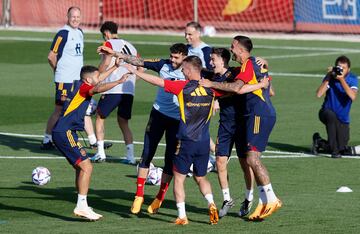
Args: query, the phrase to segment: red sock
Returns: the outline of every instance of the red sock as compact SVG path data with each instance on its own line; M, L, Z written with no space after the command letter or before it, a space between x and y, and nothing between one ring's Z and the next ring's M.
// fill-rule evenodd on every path
M158 193L156 197L158 199L161 201L163 201L165 197L165 195L167 191L169 186L169 182L165 183L161 183L161 185Z
M137 187L136 196L141 197L145 196L144 195L144 189L146 178L142 178L138 177L137 180Z

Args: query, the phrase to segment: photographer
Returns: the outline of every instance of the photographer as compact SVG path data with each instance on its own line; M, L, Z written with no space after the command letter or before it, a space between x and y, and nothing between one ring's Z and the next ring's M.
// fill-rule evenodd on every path
M319 133L315 133L313 136L313 143L312 152L316 155L319 151L326 153L330 153L332 158L341 158L341 155L348 154L346 155L352 154L351 147L347 146L349 139L349 128L350 118L349 114L352 103L356 98L358 87L358 80L356 75L350 73L350 69L351 63L348 57L344 56L341 56L336 59L334 67L330 67L321 85L317 90L317 97L320 98L325 94L324 102L320 111L319 112L319 119L325 124L328 137L327 141L320 137Z

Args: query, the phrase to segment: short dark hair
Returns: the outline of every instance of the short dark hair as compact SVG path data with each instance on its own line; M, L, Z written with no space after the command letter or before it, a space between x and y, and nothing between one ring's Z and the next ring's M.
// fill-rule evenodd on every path
M336 67L340 61L340 63L346 63L350 69L351 65L351 63L349 58L347 56L343 55L341 56L340 56L336 59L335 64Z
M80 8L76 6L72 6L68 8L67 14L69 17L69 15L71 11L71 10L76 9L80 11L81 12Z
M239 44L243 46L248 52L251 52L252 48L253 50L253 45L251 39L248 37L240 35L236 36L233 39L239 42Z
M211 54L215 54L222 58L224 62L224 64L228 64L230 60L231 56L231 55L228 49L224 48L212 48Z
M112 34L117 34L118 26L115 22L111 21L107 21L103 23L100 29L100 31L103 35L105 31L109 31Z
M83 80L87 74L92 73L99 70L98 69L98 68L94 66L88 65L86 65L82 67L81 70L80 74L81 80Z
M201 32L202 28L200 24L200 23L193 21L192 21L188 23L187 22L186 27L192 27L196 29L197 31Z
M201 71L202 69L202 63L201 59L197 56L191 55L192 56L188 56L182 61L185 62L189 63L198 70Z
M186 45L182 43L177 43L173 44L170 48L170 53L175 54L182 54L186 56L187 56L188 52L188 49Z

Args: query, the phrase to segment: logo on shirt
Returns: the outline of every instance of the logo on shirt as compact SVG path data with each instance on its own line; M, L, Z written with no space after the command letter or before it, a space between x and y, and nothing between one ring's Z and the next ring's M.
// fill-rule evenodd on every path
M208 96L207 92L206 91L203 87L199 86L201 87L198 87L189 95L194 96Z
M77 43L75 49L77 55L81 55L82 54L81 51L81 44L79 43Z

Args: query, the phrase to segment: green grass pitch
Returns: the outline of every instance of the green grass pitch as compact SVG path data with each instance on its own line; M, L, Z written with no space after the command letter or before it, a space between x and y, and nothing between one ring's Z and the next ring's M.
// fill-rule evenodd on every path
M268 59L276 93L272 99L277 112L277 122L271 136L265 156L279 155L279 158L263 158L269 171L274 189L283 202L283 208L263 222L249 222L236 216L244 193L243 177L239 164L235 158L229 162L229 172L231 195L238 200L235 208L215 226L208 225L206 203L191 178L186 180L186 207L190 225L178 227L170 223L176 218L177 213L171 186L159 214L149 216L145 210L156 194L159 187L146 185L143 209L141 215L131 215L130 210L135 190L136 167L118 163L117 159L125 155L124 144L116 144L107 152L113 161L95 165L88 201L95 210L104 215L104 219L97 222L87 222L72 215L76 200L73 170L64 159L56 158L61 155L55 151L43 151L39 149L41 138L36 136L43 134L47 119L53 109L54 91L52 72L46 61L53 33L36 33L9 31L0 31L0 178L0 233L41 232L50 233L184 233L291 233L357 233L360 227L359 200L360 185L359 178L360 160L347 158L334 160L324 157L300 157L309 152L312 134L317 131L325 137L325 129L318 119L318 111L323 100L315 98L315 92L327 67L332 65L336 57L343 54L348 55L352 62L352 71L360 76L360 54L358 43L342 42L254 39L254 54ZM135 141L142 142L144 131L157 89L141 81L137 81L131 126ZM123 38L133 43L144 58L167 58L169 45L175 42L185 42L183 37L169 36L123 35ZM85 34L85 64L99 65L99 57L95 51L100 42L101 34ZM360 144L360 102L355 100L351 113L352 119L350 145ZM38 165L48 167L52 174L51 182L44 186L37 186L31 183L31 171ZM106 122L106 139L123 140L114 114ZM209 174L217 206L221 206L222 196L215 172ZM208 44L229 46L232 38L204 38ZM211 122L211 136L216 137L218 115ZM335 193L339 186L349 186L354 193ZM135 146L136 157L141 155L142 145ZM159 146L156 156L163 156L164 146ZM156 159L154 164L161 167L164 161ZM25 134L23 136L5 135L1 133ZM32 156L40 157L35 159L28 159Z

